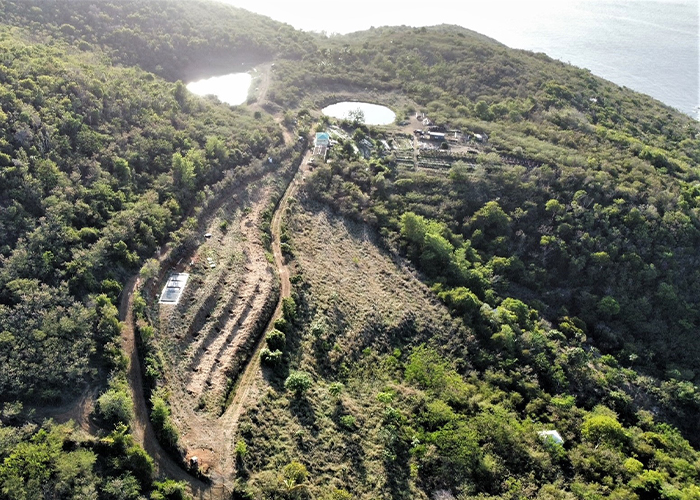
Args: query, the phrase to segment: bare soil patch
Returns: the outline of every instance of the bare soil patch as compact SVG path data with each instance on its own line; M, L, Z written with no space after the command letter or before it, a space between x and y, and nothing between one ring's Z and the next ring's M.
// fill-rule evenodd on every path
M34 409L32 416L33 420L39 422L45 419L51 418L60 423L65 423L71 420L74 421L79 428L90 434L96 434L98 429L91 419L92 414L98 395L98 389L94 386L87 385L81 393L70 401L59 406L45 406Z
M188 456L197 455L201 469L209 471L213 477L220 475L225 478L230 472L221 468L230 451L231 444L222 442L224 430L219 419L224 408L231 381L249 359L251 347L267 324L271 309L276 304L278 285L272 266L268 262L262 238L263 213L269 203L272 190L269 177L229 196L201 232L211 237L202 237L200 246L183 260L185 269L192 275L178 306L160 305L158 346L165 359L165 378L170 397L172 417L180 433L180 443L187 451Z

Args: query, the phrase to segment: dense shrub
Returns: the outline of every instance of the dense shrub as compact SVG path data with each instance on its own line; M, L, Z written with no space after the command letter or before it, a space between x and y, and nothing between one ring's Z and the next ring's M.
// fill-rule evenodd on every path
M270 331L266 336L266 342L269 349L273 351L283 351L286 347L286 337L284 333L280 331L275 328Z
M118 388L110 388L97 399L97 412L100 418L105 421L108 425L115 426L119 424L129 425L134 415L134 409L132 400L127 387L122 386Z
M267 348L263 348L260 353L260 359L262 363L268 366L277 366L281 363L283 356L283 352L279 350L272 351Z
M294 371L289 375L284 384L286 389L293 392L297 398L301 397L312 385L313 381L308 373L300 371Z

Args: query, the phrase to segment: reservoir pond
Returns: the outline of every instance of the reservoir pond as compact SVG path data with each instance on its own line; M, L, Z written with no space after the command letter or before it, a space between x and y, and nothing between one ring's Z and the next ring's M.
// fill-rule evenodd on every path
M396 115L392 110L385 106L362 102L356 102L345 101L333 104L322 109L323 114L340 119L349 119L351 114L361 110L364 117L364 123L370 125L384 125L393 123Z
M193 82L187 84L187 89L198 96L215 95L219 100L230 105L240 105L246 101L251 83L253 77L248 73L234 73L221 76L217 76Z

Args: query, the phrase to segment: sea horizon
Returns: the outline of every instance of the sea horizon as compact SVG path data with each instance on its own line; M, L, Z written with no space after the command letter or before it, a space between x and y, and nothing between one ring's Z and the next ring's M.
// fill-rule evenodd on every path
M553 58L589 70L594 74L617 84L648 95L700 121L700 69L699 4L693 0L570 0L565 2L549 0L532 0L517 2L510 0L494 0L487 2L445 0L437 9L418 8L413 4L383 0L358 0L350 4L334 4L333 12L315 13L318 5L307 0L286 4L244 0L218 0L272 18L302 30L328 34L345 34L382 26L430 26L442 24L458 25L494 39L511 48L544 53Z

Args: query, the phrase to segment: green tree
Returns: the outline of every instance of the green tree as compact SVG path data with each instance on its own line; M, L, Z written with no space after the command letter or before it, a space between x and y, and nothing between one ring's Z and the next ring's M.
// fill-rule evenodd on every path
M559 215L563 215L566 210L566 206L562 204L562 203L555 199L550 199L545 205L545 210L552 214L552 218L553 218Z
M415 247L417 251L422 251L425 235L427 231L427 224L424 218L412 212L406 212L401 217L401 235L409 241Z
M150 496L151 500L186 500L190 498L187 494L187 485L185 482L177 481L171 479L167 479L163 481L157 481L153 483L154 489Z
M273 328L266 336L266 341L268 348L272 351L283 351L286 347L286 336L283 332Z
M340 382L334 382L330 384L329 389L329 393L334 399L339 400L342 393L344 389L344 385Z
M283 298L282 305L283 316L286 321L290 323L296 319L296 315L297 307L294 299L292 296Z
M296 461L292 461L283 468L282 472L283 482L288 493L296 493L305 486L304 483L307 479L309 474L307 468L302 464Z
M471 228L480 230L488 237L494 237L502 235L506 233L511 223L511 219L503 210L497 201L489 201L480 209L475 213L471 220Z
M352 123L355 126L363 125L365 122L365 115L362 109L358 107L358 108L354 110L350 110L348 113L348 118Z
M184 157L179 152L172 155L172 164L173 180L176 187L181 191L184 196L191 194L195 186L196 177L195 174L195 166L191 159Z
M121 423L127 425L132 421L134 412L133 403L130 396L125 388L110 388L97 399L97 411L100 417L106 422L114 426Z
M586 416L583 423L581 430L583 438L590 442L598 444L604 443L615 446L620 444L626 439L626 435L622 426L618 421L613 412L603 407L597 407L595 412Z
M599 312L607 318L612 317L616 315L620 312L620 306L614 298L610 296L604 296L598 303L597 308Z
M283 352L279 350L275 350L273 351L268 348L263 348L260 353L260 359L262 363L268 366L272 367L277 366L282 362L283 356Z
M151 418L156 434L163 445L172 448L176 448L179 438L178 433L170 417L171 411L167 403L166 394L160 390L154 392L151 398Z
M451 181L458 184L463 183L467 181L472 170L470 166L465 163L461 161L457 161L452 164L449 171L449 177Z
M335 489L323 497L324 500L351 500L353 497L348 491L340 489Z
M482 303L475 294L465 287L458 287L456 288L439 292L438 297L451 309L458 315L472 315L476 313L480 310Z
M423 249L420 259L421 265L430 276L449 276L454 249L453 245L445 238L442 235L429 232L425 234Z
M301 371L293 371L288 377L285 382L285 388L288 390L293 392L298 399L312 386L312 379L308 373Z
M127 473L123 475L115 478L108 478L106 479L102 490L108 500L135 500L139 499L141 491L140 486L137 480L133 475Z

